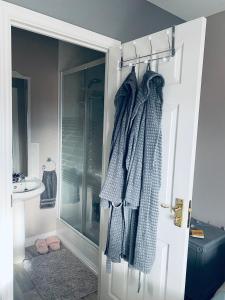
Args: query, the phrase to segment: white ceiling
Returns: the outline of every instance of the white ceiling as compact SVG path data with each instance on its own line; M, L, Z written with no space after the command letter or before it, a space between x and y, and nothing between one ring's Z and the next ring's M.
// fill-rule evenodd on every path
M214 14L225 10L225 0L146 0L177 16L185 20L189 20L203 16L209 16Z

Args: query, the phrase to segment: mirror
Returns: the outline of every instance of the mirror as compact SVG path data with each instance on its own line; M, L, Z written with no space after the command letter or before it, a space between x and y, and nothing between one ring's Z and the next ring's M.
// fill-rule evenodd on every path
M27 123L28 101L28 81L29 80L17 77L13 77L12 80L12 144L13 166L13 173L22 173L26 176L28 176L28 128Z

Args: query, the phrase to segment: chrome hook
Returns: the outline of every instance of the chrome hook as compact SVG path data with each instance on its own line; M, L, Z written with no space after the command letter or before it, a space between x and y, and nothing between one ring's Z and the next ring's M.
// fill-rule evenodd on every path
M135 57L137 60L137 54L136 41L133 41L133 45L135 53Z
M169 51L170 51L172 56L176 55L175 54L175 27L174 24L171 28L171 39L170 36L170 31L168 28L166 32L167 33L167 37L168 41Z
M148 38L150 46L150 51L151 49L150 56L152 56L153 49L152 48L152 38L150 35Z
M137 52L136 41L133 41L134 52L135 52L136 63L132 64L132 67L134 65L135 67L138 62L138 56Z
M170 35L170 32L168 28L166 31L168 43L169 48L167 49L171 49Z
M120 48L121 60L120 58L119 68L122 69L123 65L123 48L121 44Z
M151 60L153 51L152 42L152 37L150 36L148 37L150 48L150 52L151 50L149 57L149 59L147 61L147 70L150 71L151 69Z

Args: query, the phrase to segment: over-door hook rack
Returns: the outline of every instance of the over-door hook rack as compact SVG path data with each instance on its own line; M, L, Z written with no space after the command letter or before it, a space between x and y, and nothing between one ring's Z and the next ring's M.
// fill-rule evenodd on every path
M122 47L121 50L121 58L119 66L120 68L121 69L125 67L129 67L138 64L145 63L149 63L149 62L163 59L167 59L175 56L175 28L174 24L171 28L171 43L168 37L169 48L166 50L161 51L154 53L153 54L151 40L150 41L151 53L143 56L140 56L138 57L136 47L136 42L133 43L135 52L135 57L133 58L128 59L124 60L123 58ZM153 58L151 57L156 56L164 54L164 53L168 53L167 54L166 56L157 57ZM139 61L143 58L148 58L147 60L141 61ZM133 60L136 60L136 62L130 63L129 62L135 61ZM169 31L167 34L169 35ZM125 64L128 63L129 63L130 64ZM137 61L138 58L138 62Z

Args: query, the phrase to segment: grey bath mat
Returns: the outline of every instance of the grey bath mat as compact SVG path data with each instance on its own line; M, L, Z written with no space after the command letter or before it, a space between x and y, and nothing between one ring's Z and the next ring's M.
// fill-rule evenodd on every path
M24 269L28 272L35 287L42 299L47 300L78 300L88 295L97 291L97 277L76 257L68 250L64 248L58 251L52 252L34 257L30 260L24 262Z

